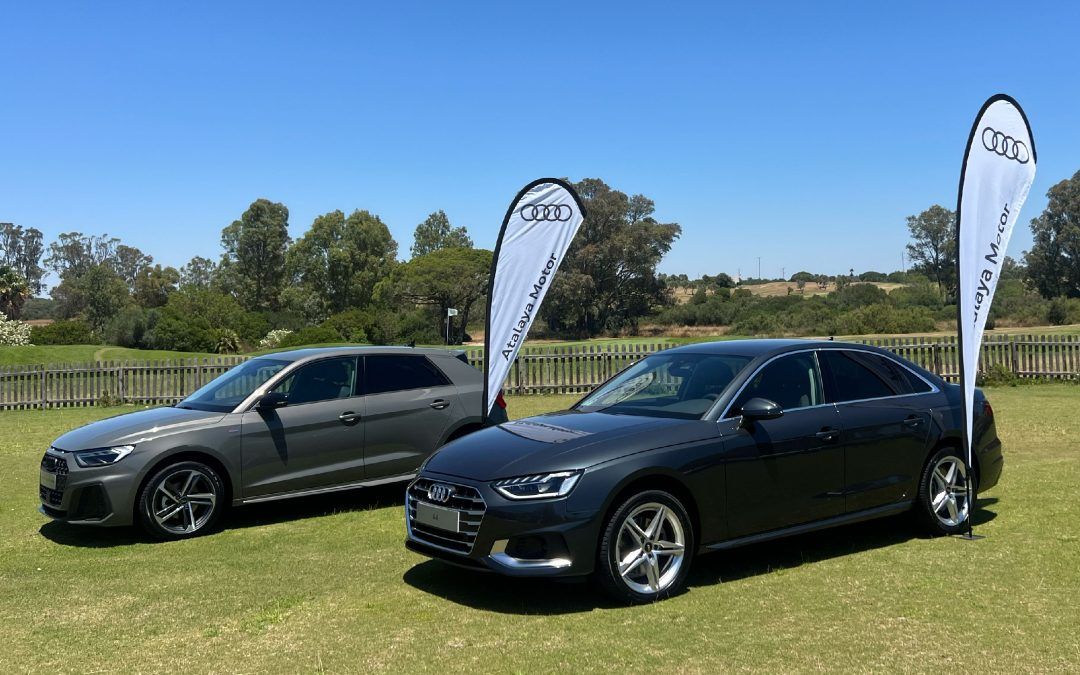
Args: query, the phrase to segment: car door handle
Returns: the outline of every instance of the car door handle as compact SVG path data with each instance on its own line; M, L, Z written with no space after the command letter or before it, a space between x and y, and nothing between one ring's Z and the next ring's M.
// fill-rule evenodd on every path
M915 416L910 416L903 421L903 423L906 427L914 429L920 427L923 423L923 418Z
M825 428L815 433L815 437L823 441L830 442L834 441L840 436L840 430L835 428Z
M429 404L430 407L437 410L441 410L446 408L450 405L449 401L442 399L437 399Z
M350 426L359 422L363 416L359 413L348 411L341 414L338 418L343 424Z

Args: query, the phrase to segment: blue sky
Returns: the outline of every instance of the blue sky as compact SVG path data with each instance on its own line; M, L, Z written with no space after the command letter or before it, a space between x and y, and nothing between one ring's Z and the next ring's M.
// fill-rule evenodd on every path
M1009 253L1030 247L1028 221L1044 208L1047 188L1080 169L1080 88L1077 84L1079 5L1027 3L575 3L4 3L0 11L0 220L41 228L49 238L69 230L115 235L167 264L180 265L194 255L219 256L219 232L259 196L286 203L291 212L291 234L299 237L320 212L366 208L384 218L407 256L414 226L436 208L468 228L478 245L492 247L507 203L525 182L540 176L599 177L620 190L652 197L661 220L680 222L684 233L660 268L671 273L756 273L758 255L766 277L807 269L830 272L897 269L907 236L903 218L938 202L953 209L964 142L982 100L1001 90L1018 98L1030 117L1039 153L1038 175Z

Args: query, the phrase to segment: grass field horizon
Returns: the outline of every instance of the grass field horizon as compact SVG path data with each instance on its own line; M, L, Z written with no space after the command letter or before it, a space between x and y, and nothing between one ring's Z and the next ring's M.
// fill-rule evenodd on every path
M211 358L219 355L210 353L136 349L104 345L35 345L31 346L0 346L0 366L35 365L51 365L69 363L88 363L108 361L129 361L195 358ZM529 338L523 349L563 347L645 345L677 345L722 340L751 339L756 336L724 334L678 336L667 335L624 337L602 337L580 340L561 340L539 337ZM1059 326L1009 327L986 331L986 337L1012 335L1055 336L1080 336L1080 323ZM806 339L834 337L843 340L907 338L939 338L955 335L955 331L936 331L922 333L806 336ZM482 339L467 344L451 347L459 349L475 349L483 346ZM256 356L280 350L260 350L239 354L243 356ZM331 346L327 343L307 346Z
M890 518L703 557L694 564L689 591L662 603L634 608L615 606L585 585L505 579L452 568L406 551L400 486L238 508L227 516L223 530L192 540L156 544L131 529L83 529L51 523L36 512L38 461L51 440L69 428L135 408L0 412L0 481L0 623L5 629L0 672L54 671L435 672L636 671L721 672L755 670L774 672L960 669L999 672L1076 672L1080 667L1080 499L1080 452L1074 440L1080 432L1080 387L1053 385L989 389L1006 453L1002 482L982 497L975 518L981 542L926 538L905 518ZM509 411L518 417L566 407L574 396L509 397Z

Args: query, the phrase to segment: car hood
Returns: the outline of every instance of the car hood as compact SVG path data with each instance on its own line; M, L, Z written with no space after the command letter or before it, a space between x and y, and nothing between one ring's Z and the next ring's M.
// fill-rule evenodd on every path
M165 436L213 425L224 417L224 413L167 407L162 407L117 416L95 422L66 433L54 441L53 446L59 450L73 451L119 445L136 444Z
M425 471L484 481L552 471L582 469L636 452L688 442L718 435L716 423L709 422L588 412L566 411L509 422L476 432L448 444L433 454L425 466Z

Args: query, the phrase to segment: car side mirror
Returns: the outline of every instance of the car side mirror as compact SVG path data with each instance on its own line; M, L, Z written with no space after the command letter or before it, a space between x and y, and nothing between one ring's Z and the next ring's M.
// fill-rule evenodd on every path
M283 407L288 404L288 398L287 394L280 392L273 391L265 394L257 401L255 408L260 411L269 411Z
M758 420L766 420L780 418L783 414L783 409L779 404L767 399L755 397L746 402L742 407L741 413L744 418L751 421Z

